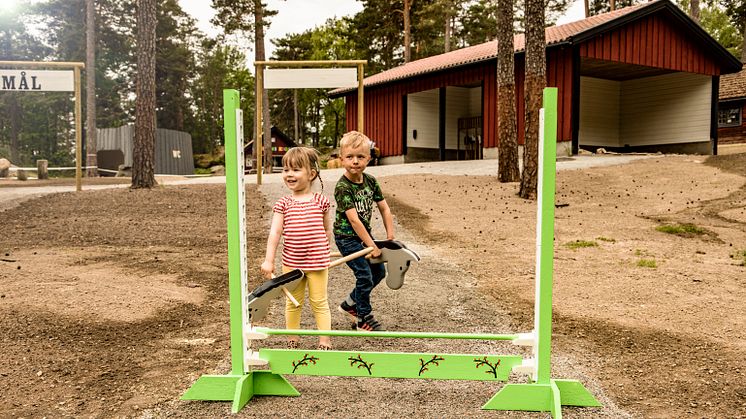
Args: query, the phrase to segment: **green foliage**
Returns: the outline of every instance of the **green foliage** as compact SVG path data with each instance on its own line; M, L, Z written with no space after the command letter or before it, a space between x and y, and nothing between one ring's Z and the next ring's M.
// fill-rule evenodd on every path
M708 33L732 54L737 57L741 57L741 52L743 40L743 24L736 25L734 22L738 22L737 16L733 17L729 15L728 9L717 3L707 2L700 2L700 24L704 30ZM690 10L691 0L678 0L677 4L686 14Z
M637 261L636 266L640 267L649 268L657 268L657 264L655 260L653 259L641 259Z
M600 236L595 239L597 240L606 242L615 243L616 241L616 240L612 238L608 238L601 236Z
M589 14L593 16L611 11L610 10L610 2L607 0L589 0ZM644 2L641 0L615 0L615 8L619 9Z
M353 31L350 21L346 19L336 20L330 19L323 25L299 34L293 34L275 41L276 48L273 59L280 60L342 60L359 59L355 51L355 42L346 36ZM324 146L335 147L345 128L345 108L343 99L329 99L326 89L305 89L297 91L298 99L299 136L296 140L318 148ZM273 94L271 107L272 111L271 118L274 125L291 137L294 137L295 126L294 117L294 90L278 90Z
M253 43L255 31L255 14L257 3L259 3L263 9L263 14L264 18L262 24L267 28L270 23L269 18L277 14L277 11L267 9L266 4L255 0L212 0L212 6L216 11L216 15L212 18L211 23L224 29L226 35L237 34L248 41Z
M696 235L700 235L708 233L706 230L693 224L687 223L679 224L663 225L656 227L656 230L662 232L676 235L684 237L690 237Z
M598 243L594 241L576 240L575 241L569 242L564 245L570 249L575 250L576 250L580 248L597 247L598 247Z
M241 102L240 106L243 111L245 141L252 136L254 124L253 116L254 102L254 78L245 66L246 57L235 48L230 46L225 46L216 40L208 39L202 41L196 60L196 69L197 77L190 85L188 89L189 96L194 98L193 107L185 123L187 131L191 133L194 153L212 153L216 148L224 143L222 124L223 108L223 89L230 88L239 90Z
M195 36L197 30L195 20L189 16L181 9L176 0L159 1L157 9L156 48L156 92L157 126L161 128L183 131L185 124L185 116L189 111L191 104L191 96L187 95L190 80L194 80L196 65L194 55L190 49L190 42Z

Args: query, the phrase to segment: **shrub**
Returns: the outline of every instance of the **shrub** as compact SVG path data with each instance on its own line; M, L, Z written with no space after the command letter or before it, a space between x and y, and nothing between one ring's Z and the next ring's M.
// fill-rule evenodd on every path
M657 268L656 260L652 259L642 259L638 260L637 267L653 268Z
M741 266L746 266L746 249L742 250L737 251L731 255L732 258L739 262L738 265Z
M598 247L598 243L594 241L576 240L576 241L565 243L567 244L564 245L573 250L580 248L594 247Z
M662 232L670 234L686 237L690 237L696 235L700 235L708 233L706 230L693 224L685 223L686 224L681 224L663 225L656 227L656 230Z
M609 238L601 236L596 238L597 240L606 242L615 243L616 241L616 240L612 238Z

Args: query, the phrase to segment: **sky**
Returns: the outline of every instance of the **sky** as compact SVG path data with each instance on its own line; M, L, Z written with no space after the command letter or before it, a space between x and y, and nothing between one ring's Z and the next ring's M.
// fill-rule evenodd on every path
M354 0L265 0L270 10L277 10L278 14L271 18L271 24L265 36L266 58L271 57L275 46L268 40L281 38L290 33L301 33L324 23L327 19L335 17L351 16L362 10L363 6L361 2ZM196 18L198 28L207 34L213 36L220 31L209 23L210 19L215 15L214 11L210 6L212 1L206 0L178 0L184 11Z
M278 11L277 15L272 18L270 27L266 35L266 57L271 57L274 47L269 40L281 38L290 33L300 33L322 24L329 18L353 15L362 10L362 3L355 0L266 0L269 8ZM186 12L196 18L198 28L207 34L213 36L218 33L218 29L211 25L209 21L214 15L214 10L210 7L211 1L207 0L179 0L182 7ZM565 15L558 20L558 25L582 19L584 11L583 0L575 0Z

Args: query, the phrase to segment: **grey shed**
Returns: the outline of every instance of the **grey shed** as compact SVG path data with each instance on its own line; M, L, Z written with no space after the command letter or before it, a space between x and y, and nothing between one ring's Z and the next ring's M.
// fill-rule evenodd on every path
M155 174L190 175L194 173L194 167L191 138L190 134L180 131L158 128L156 132L155 151ZM132 167L134 134L134 124L130 124L116 128L97 129L97 146L99 153L111 150L121 150L124 159L119 164L123 164L128 167ZM118 167L104 167L100 164L101 168L114 170ZM99 159L101 163L107 159Z

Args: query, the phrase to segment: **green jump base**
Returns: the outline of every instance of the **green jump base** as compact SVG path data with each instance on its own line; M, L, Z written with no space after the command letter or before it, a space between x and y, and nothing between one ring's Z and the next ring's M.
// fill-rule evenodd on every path
M562 419L561 406L598 407L602 406L584 386L578 380L556 380L552 379L549 384L507 384L481 408L485 410L507 410L551 412L552 417L556 419Z
M255 396L299 396L300 394L283 376L267 371L254 371L244 375L203 375L182 395L181 400L233 401L231 412L237 413Z

